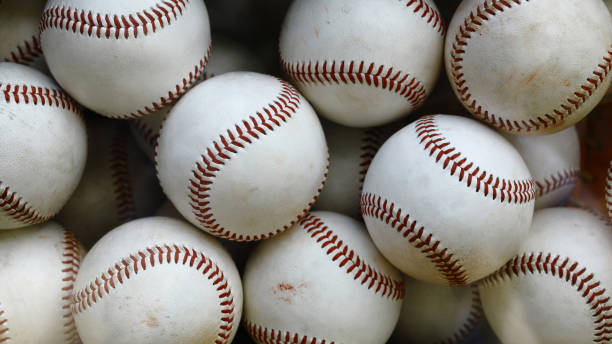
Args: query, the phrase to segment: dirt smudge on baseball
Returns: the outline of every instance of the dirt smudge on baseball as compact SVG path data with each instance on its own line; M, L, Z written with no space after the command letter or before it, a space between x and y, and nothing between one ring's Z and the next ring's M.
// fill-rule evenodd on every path
M279 298L282 301L289 304L292 304L294 298L298 297L303 289L307 288L307 284L303 282L298 284L294 284L286 282L281 282L276 285L273 290L273 294Z
M158 319L154 316L149 314L147 318L144 322L147 326L151 328L155 328L159 327L160 324Z

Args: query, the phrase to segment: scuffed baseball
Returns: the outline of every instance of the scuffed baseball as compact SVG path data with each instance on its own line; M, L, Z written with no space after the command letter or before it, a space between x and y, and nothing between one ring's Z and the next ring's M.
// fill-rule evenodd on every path
M70 308L71 293L76 276L79 270L80 262L86 252L70 232L57 223L52 221L46 223L9 231L0 231L0 294L0 343L14 343L81 344Z
M297 343L342 343L365 344L386 343L394 328L398 318L404 293L402 275L383 258L369 238L363 225L350 217L330 212L321 212L310 213L288 231L259 245L248 260L244 275L245 295L245 321L246 329L256 343L262 344L275 342L280 339Z
M242 305L242 285L236 267L227 253L215 240L183 221L162 217L151 217L132 221L116 228L103 237L91 250L83 261L74 286L72 309L78 331L84 343L112 343L122 344L135 343L211 343L230 344L240 324Z
M293 2L287 13L281 32L279 45L282 67L285 72L312 103L320 115L340 124L356 127L367 127L385 124L406 115L421 105L434 85L440 70L443 50L444 24L433 0L402 1L338 0L299 0Z
M506 137L520 153L530 171L535 182L536 191L535 210L559 205L568 198L577 182L580 171L580 144L577 129L573 126L556 133L537 137L505 135Z
M183 216L196 226L216 236L238 241L260 240L281 233L306 214L320 192L325 179L328 156L323 130L317 116L305 99L289 83L273 77L249 72L232 72L215 77L200 84L182 98L171 111L160 133L156 159L159 178L164 192Z
M153 215L162 202L164 197L156 177L154 168L131 137L125 122L111 120L97 116L89 116L87 120L88 128L88 156L85 170L76 190L56 218L60 222L72 229L75 235L88 249L106 233L116 227L132 219Z
M528 232L533 213L535 191L533 181L527 167L516 149L498 133L482 124L467 118L448 115L433 115L423 117L399 131L384 143L373 160L365 179L361 202L362 215L373 241L390 262L409 276L430 283L457 285L466 285L493 272L513 256Z
M46 221L53 217L62 208L76 188L85 166L87 151L87 141L85 125L78 107L57 85L53 80L40 72L29 67L14 63L0 62L0 127L2 131L0 138L0 204L0 229L17 228Z
M550 208L536 211L530 235L522 244L516 256L496 272L482 281L479 287L484 311L491 326L502 342L506 344L528 344L551 343L567 344L586 343L603 343L608 341L611 326L610 319L610 292L612 284L612 269L610 265L612 248L612 229L609 224L588 211L571 208Z
M611 80L608 74L612 68L612 19L604 3L600 0L551 0L535 1L515 0L511 1L465 0L457 9L449 26L445 46L445 56L446 70L456 95L473 115L491 125L511 134L526 135L538 135L557 132L575 124L588 114L599 102L605 94Z
M112 118L133 118L147 115L176 100L191 87L203 72L210 50L210 30L207 11L203 1L193 0L141 0L128 2L117 0L49 0L46 5L41 21L41 45L51 72L61 86L80 103L97 113Z

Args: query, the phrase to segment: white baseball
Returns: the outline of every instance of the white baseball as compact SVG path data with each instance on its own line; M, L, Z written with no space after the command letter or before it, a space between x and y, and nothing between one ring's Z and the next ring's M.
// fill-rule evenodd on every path
M329 148L330 158L328 176L324 188L313 206L312 210L321 210L332 211L351 216L355 218L361 218L360 211L360 197L364 179L368 168L378 149L384 141L385 133L379 128L354 128L342 126L328 121L322 123Z
M396 324L404 295L402 275L386 261L371 241L363 225L350 217L330 212L312 212L288 231L259 245L248 260L244 275L245 293L245 326L252 338L259 344L278 343L342 343L363 344L386 343Z
M242 284L236 268L230 257L214 239L183 221L162 217L152 217L132 221L116 228L101 239L91 250L83 261L74 286L72 309L78 331L84 343L150 343L214 343L223 344L231 342L239 326L242 308Z
M156 162L162 188L179 212L190 222L216 236L238 241L260 240L275 235L288 228L308 211L320 192L325 179L328 154L323 131L317 116L305 99L288 83L270 76L248 72L234 72L217 76L198 85L176 104L164 124L158 142Z
M32 0L28 1L16 0L5 0L0 2L0 61L4 61L18 63L31 66L43 71L47 71L38 36L40 20L43 10L45 6L46 0Z
M38 71L20 64L0 62L0 126L3 130L0 139L0 215L0 229L16 228L46 221L51 218L61 209L77 186L86 162L87 144L85 125L78 107L55 83L52 79Z
M573 126L555 133L541 136L518 136L506 135L507 139L515 146L525 161L534 179L536 188L535 209L541 209L559 205L568 198L577 182L580 171L580 144L577 129Z
M55 219L73 230L74 234L88 249L108 231L132 219L153 215L163 200L163 194L157 180L153 166L132 139L124 122L111 120L97 116L91 116L87 118L89 140L87 164L77 188Z
M511 134L536 135L556 132L575 124L590 112L604 96L611 80L609 74L612 64L612 18L601 0L540 0L536 1L518 0L466 0L461 3L449 25L445 48L446 69L454 91L465 106L473 115L491 125Z
M534 185L527 167L514 147L498 133L482 124L468 118L446 115L435 115L423 117L394 134L378 151L367 173L361 200L362 214L369 232L377 246L389 261L409 276L429 283L465 285L484 277L497 269L513 256L528 232L534 209Z
M585 210L568 208L549 208L536 212L528 239L522 243L518 254L503 267L480 283L479 289L485 314L495 332L502 342L508 344L525 344L552 343L565 344L588 343L609 343L612 326L612 304L610 298L612 287L612 227L601 219Z
M483 323L483 315L479 292L476 286L455 287L425 283L405 276L404 282L406 291L398 323L392 338L394 343L413 343L426 344L449 343L463 343L474 338Z
M80 342L70 307L71 293L81 260L85 251L70 232L54 221L46 223L9 231L0 231L0 294L0 343L7 344L17 343L24 344L44 343L49 344L76 344Z
M127 2L118 0L49 0L41 20L41 45L50 70L60 85L81 104L102 115L114 118L129 118L140 117L151 113L179 98L202 75L210 50L210 31L207 12L203 0L140 0Z
M282 68L309 100L321 115L340 124L357 127L368 127L388 123L409 113L421 105L436 82L440 69L443 50L444 24L433 1L429 0L383 1L359 0L299 0L293 2L287 14L281 33L279 44Z

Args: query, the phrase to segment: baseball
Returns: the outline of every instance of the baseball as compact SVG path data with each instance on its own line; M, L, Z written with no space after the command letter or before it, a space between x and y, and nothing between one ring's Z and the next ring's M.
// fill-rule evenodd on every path
M52 79L34 69L15 63L0 62L0 116L0 126L3 130L0 139L0 186L0 229L11 229L44 222L52 218L62 207L76 188L84 168L87 151L87 142L85 125L78 107L55 83Z
M434 115L423 117L394 134L378 151L367 173L362 193L361 208L364 221L375 244L390 262L409 276L430 283L457 285L466 285L493 272L513 256L528 232L534 209L534 184L528 169L516 149L497 132L471 119L447 115Z
M568 198L576 184L580 171L580 144L576 128L573 126L556 133L540 136L517 136L507 135L506 137L519 152L525 161L534 179L536 189L535 210L559 205Z
M612 219L612 160L609 167L607 171L605 187L605 193L606 207L608 212L608 216Z
M47 69L42 52L38 36L40 19L46 2L45 0L31 0L27 1L17 0L6 0L0 2L0 61L13 62L31 66L45 72Z
M323 127L329 148L330 158L328 175L325 186L314 205L312 209L332 211L351 216L360 219L360 197L364 179L368 168L378 149L384 141L385 133L379 128L354 128L338 125L325 120Z
M132 221L116 228L101 239L91 250L83 261L74 285L72 309L78 331L84 343L151 343L231 343L238 327L242 308L242 284L236 268L229 256L215 240L183 221L161 217L152 217Z
M398 323L392 337L396 343L411 343L428 344L451 343L463 343L474 337L484 322L484 315L482 309L479 292L476 286L453 287L442 285L434 285L405 277L404 281L405 287L405 295Z
M344 343L363 344L386 343L397 322L404 293L404 287L401 274L386 261L370 240L363 225L350 217L330 212L313 212L305 217L290 230L272 239L264 241L257 247L248 260L244 275L245 295L245 311L244 322L251 337L259 344L276 343Z
M429 0L389 1L349 0L297 0L290 6L282 28L279 45L282 68L313 105L321 116L344 125L356 127L366 127L384 124L404 116L420 106L434 86L440 70L443 50L444 24L433 1Z
M48 0L41 21L41 46L51 72L61 86L80 103L99 114L114 118L133 118L149 114L179 98L202 75L210 50L210 31L207 12L203 1L189 0L170 0L161 2L153 0L123 1L88 0Z
M57 220L73 230L74 234L88 249L106 233L116 227L130 220L153 214L163 201L163 194L158 184L153 166L132 139L124 122L111 120L98 116L89 116L87 120L88 130L88 154L86 166L82 177L75 191L57 216Z
M507 133L525 135L538 135L556 132L573 125L587 115L599 102L605 94L610 82L609 72L612 67L612 19L604 3L600 0L549 0L535 1L515 0L501 1L479 0L464 0L456 11L448 28L445 46L445 60L447 73L455 93L469 111L479 119Z
M80 342L70 307L71 293L81 260L85 251L70 232L54 221L46 223L9 231L0 231L0 304L0 343L21 343L76 344Z
M536 212L530 234L520 247L519 253L503 267L480 283L479 287L484 311L494 331L503 343L531 344L546 343L572 344L581 343L607 343L612 329L610 295L612 283L612 268L610 264L612 257L612 229L609 224L591 213L581 209L565 208L549 208Z
M156 163L162 188L179 212L190 222L213 235L237 241L260 240L282 232L306 214L319 194L325 180L328 155L324 134L316 114L304 98L288 83L270 76L248 72L233 72L212 78L195 87L174 106L161 129L157 150Z

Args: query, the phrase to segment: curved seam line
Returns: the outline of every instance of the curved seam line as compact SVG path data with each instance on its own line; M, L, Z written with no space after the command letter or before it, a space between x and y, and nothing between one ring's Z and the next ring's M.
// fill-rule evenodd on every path
M606 205L608 212L609 219L610 218L612 218L612 162L611 160L607 173L605 189Z
M108 163L109 172L112 180L112 184L116 206L118 223L124 223L135 217L135 205L132 190L131 179L129 170L130 162L128 148L128 138L127 133L120 132L114 137L109 149L110 157Z
M374 128L369 128L364 131L364 135L361 141L362 144L360 148L361 154L360 153L359 174L359 192L361 193L367 172L372 161L378 150L384 141L381 134L378 129Z
M542 180L535 181L536 189L536 198L541 197L547 194L569 185L573 186L576 182L579 175L580 169L574 169L572 170L565 170L559 171L550 175Z
M28 65L32 64L35 60L43 55L39 40L36 36L32 36L29 40L25 40L9 53L9 57L5 58L4 61L8 62L12 62L21 64Z
M55 214L43 216L36 210L16 192L12 192L9 187L5 185L0 180L0 209L3 211L14 220L20 223L29 225L44 222L52 218Z
M476 285L471 285L472 291L472 300L470 312L466 320L459 328L456 332L447 338L443 340L438 341L433 344L455 344L464 343L465 341L475 328L482 319L484 314L483 313L480 296L478 289Z
M258 325L250 321L245 319L245 327L250 336L257 341L266 344L294 344L298 343L319 344L335 344L335 341L331 341L323 339L318 339L315 337L304 336L297 333L292 333L288 331L283 331L272 329Z
M64 109L74 113L81 119L83 119L80 108L76 104L67 94L58 89L32 85L17 85L10 83L4 83L0 82L0 90L4 97L0 97L2 99L8 104L12 103L19 104L23 103L44 106L52 106Z
M63 247L62 260L63 269L60 271L63 275L62 281L64 284L61 291L65 294L62 296L63 306L62 304L64 334L66 343L71 343L75 344L80 342L76 327L75 321L71 309L71 298L75 280L80 267L80 252L79 245L76 238L67 230L63 228L63 238L62 243Z
M5 311L0 308L0 343L8 343L8 342L11 338L10 336L9 338L9 333L8 320L5 315ZM0 301L0 306L2 305Z

